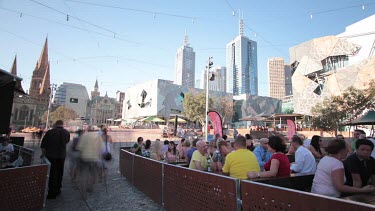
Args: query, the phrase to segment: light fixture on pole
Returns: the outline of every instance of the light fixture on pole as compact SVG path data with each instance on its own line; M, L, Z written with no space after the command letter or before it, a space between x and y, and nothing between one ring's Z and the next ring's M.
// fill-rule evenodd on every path
M209 71L213 64L212 57L209 57L208 64L206 67L206 105L205 122L205 140L208 141L208 125L209 127L208 120L209 98L208 99L209 95L208 92L209 92L208 88L209 78ZM210 81L213 81L215 77L214 78L214 74L210 77Z
M51 84L51 87L48 89L50 89L50 93L48 107L47 114L46 127L47 131L49 127L49 119L50 113L50 109L52 102L53 95L53 91L56 90L57 85L55 84Z

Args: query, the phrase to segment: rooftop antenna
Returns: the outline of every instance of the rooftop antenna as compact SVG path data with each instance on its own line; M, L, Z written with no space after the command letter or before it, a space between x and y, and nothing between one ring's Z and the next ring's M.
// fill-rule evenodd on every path
M243 36L243 27L244 26L243 19L243 14L241 15L240 9L239 11L239 17L238 15L239 19L239 35L242 36Z
M185 28L184 43L183 41L184 46L189 46L189 42L187 34L187 30Z

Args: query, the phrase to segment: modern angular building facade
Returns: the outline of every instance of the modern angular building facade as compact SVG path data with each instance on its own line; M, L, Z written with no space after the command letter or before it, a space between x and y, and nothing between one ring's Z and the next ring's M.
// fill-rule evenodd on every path
M194 52L192 47L189 46L188 37L185 35L184 41L182 46L177 50L176 58L175 73L175 84L184 86L194 88L195 78L195 52Z
M347 41L336 36L327 36L314 39L290 48L290 58L292 63L293 73L292 79L294 104L294 112L307 115L311 115L311 109L328 97L335 95L339 95L349 87L352 86L359 89L365 89L369 81L375 80L375 57L363 59L353 64L349 64L349 58L356 57L361 50L361 46Z
M268 60L267 67L268 71L269 87L269 97L276 98L282 100L283 100L286 94L285 85L285 78L286 80L285 74L285 70L284 59L282 58L271 58L269 59Z
M258 78L257 55L257 43L251 40L247 37L243 35L243 22L244 21L240 20L240 24L239 35L226 45L226 56L227 78L227 89L226 91L234 95L247 94L258 95Z

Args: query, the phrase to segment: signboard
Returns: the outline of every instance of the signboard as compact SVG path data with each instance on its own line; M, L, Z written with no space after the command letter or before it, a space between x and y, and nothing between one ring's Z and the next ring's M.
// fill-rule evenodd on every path
M78 103L78 98L70 98L70 103Z

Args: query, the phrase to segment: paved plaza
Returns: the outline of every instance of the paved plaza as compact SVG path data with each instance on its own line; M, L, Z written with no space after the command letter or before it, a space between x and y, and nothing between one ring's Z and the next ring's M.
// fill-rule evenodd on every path
M62 194L55 199L51 199L47 200L45 208L42 210L65 210L69 211L78 210L161 210L161 207L130 184L119 172L119 148L132 145L131 140L139 136L140 136L154 140L156 135L160 135L160 130L131 130L133 131L111 132L110 134L116 143L113 144L113 163L109 166L106 186L104 182L96 184L92 193L89 193L86 201L77 187L76 183L72 182L70 175L68 172L69 159L67 157L65 164ZM39 157L41 153L38 141L29 140L29 134L26 135L25 147L31 148L35 150L35 156L34 163L36 164L40 162ZM67 146L69 149L71 141ZM127 142L118 142L122 140ZM18 136L22 134L14 134Z

